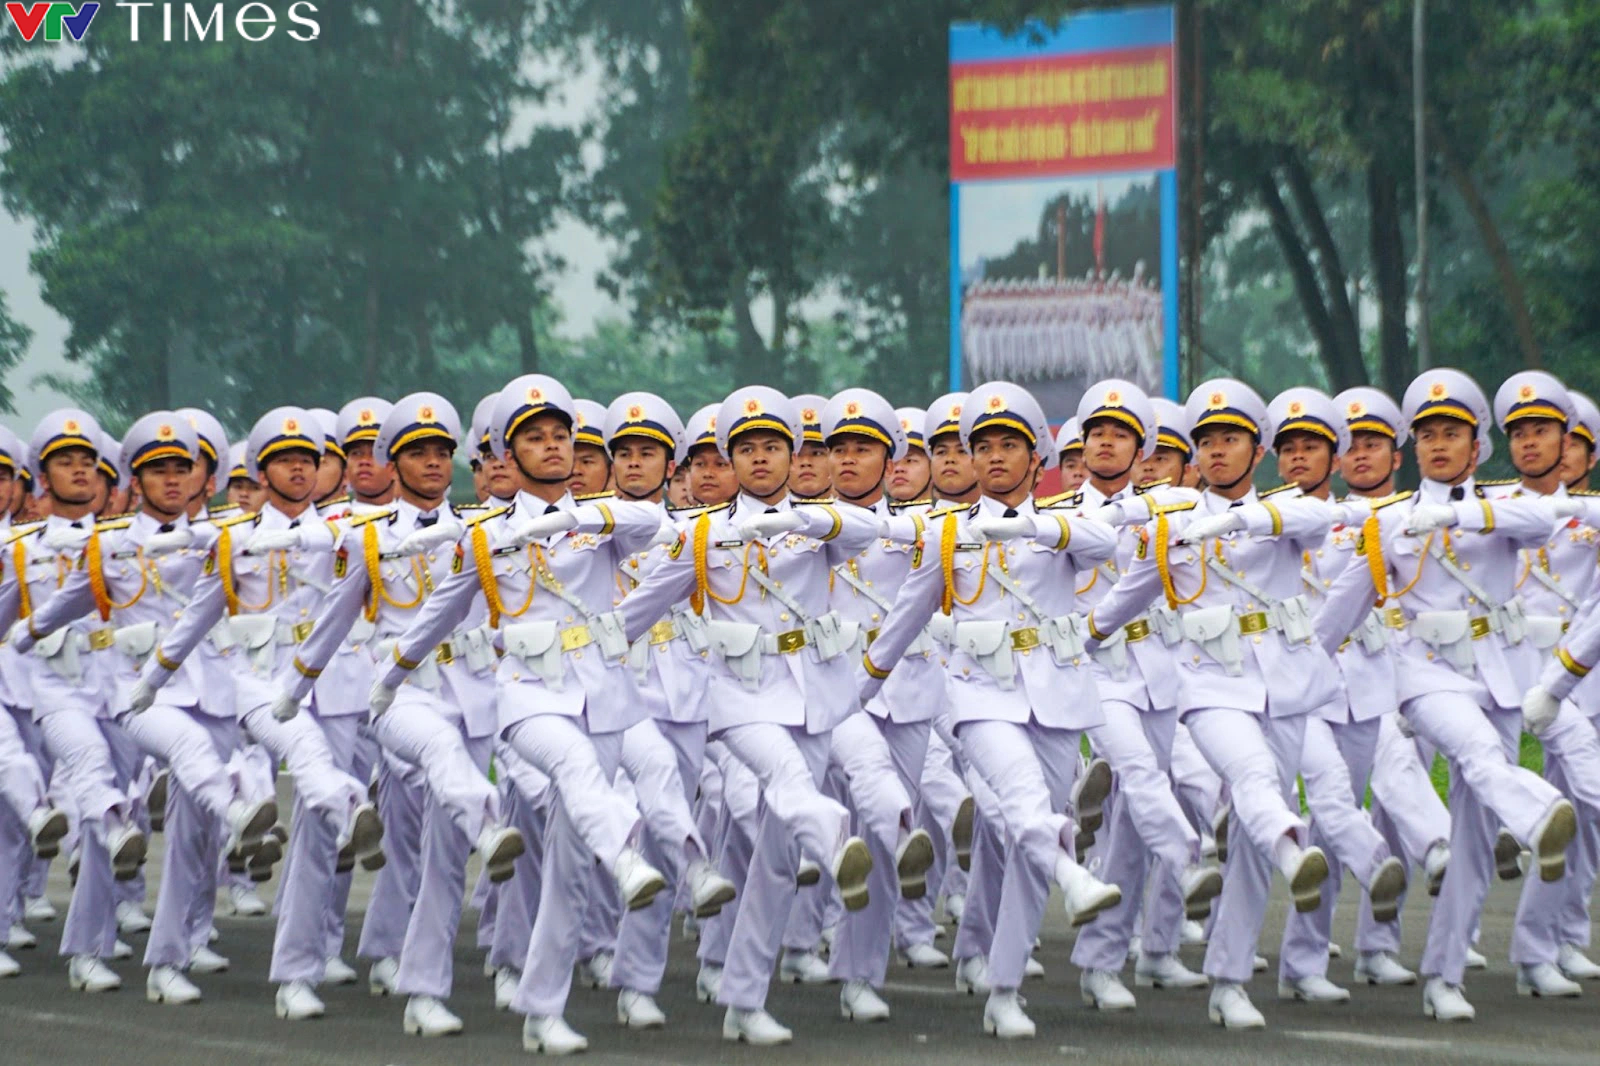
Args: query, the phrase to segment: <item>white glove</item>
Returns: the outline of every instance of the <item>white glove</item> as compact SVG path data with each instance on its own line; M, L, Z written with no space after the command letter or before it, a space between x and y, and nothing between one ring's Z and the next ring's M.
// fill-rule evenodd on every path
M675 524L669 520L664 519L651 540L651 545L670 546L678 542L681 535L679 530Z
M59 553L75 553L83 550L91 536L92 529L73 528L68 525L49 529L41 540L45 546Z
M301 541L298 530L285 529L257 529L245 544L242 554L251 555L264 555L274 551L288 551L300 547Z
M1021 515L1010 517L983 514L971 521L970 528L986 541L1001 541L1031 537L1038 532L1032 517Z
M1551 497L1547 501L1558 518L1567 519L1584 515L1587 509L1581 500L1571 497Z
M300 701L289 693L285 692L279 694L272 705L271 712L274 719L280 722L287 722L293 719L298 715L300 708Z
M395 698L397 689L383 684L381 680L374 683L369 692L369 706L373 719L379 717L389 709Z
M153 703L157 690L141 677L135 683L130 691L129 708L132 714L138 714L148 710Z
M194 534L188 527L182 527L166 533L156 533L149 537L142 546L144 553L148 556L158 556L186 548L194 541Z
M15 648L19 646L19 642L30 647L33 641L29 629L29 620L20 618L11 626L4 642Z
M1446 504L1419 504L1413 508L1404 531L1407 536L1419 536L1440 529L1456 525L1458 519L1454 508Z
M1187 524L1180 535L1176 538L1175 543L1182 545L1195 544L1246 528L1243 516L1230 509L1229 511L1196 519Z
M1111 526L1118 529L1129 521L1122 506L1120 501L1112 501L1088 513L1086 517Z
M535 516L513 529L511 540L515 545L526 545L575 528L578 520L576 514L569 511L558 510L546 514Z
M1413 727L1404 714L1396 712L1394 716L1397 729L1401 736L1408 740L1415 739L1415 732Z
M740 537L747 542L762 540L777 534L796 531L804 527L805 523L804 517L796 511L791 510L765 514L756 514L739 525Z
M1523 721L1524 729L1536 737L1542 737L1545 732L1554 722L1560 710L1560 702L1549 692L1541 686L1535 685L1526 692L1522 703Z
M444 545L459 541L466 531L465 526L456 520L451 519L439 521L430 527L417 529L402 540L395 550L396 554L402 556L414 556L427 554Z

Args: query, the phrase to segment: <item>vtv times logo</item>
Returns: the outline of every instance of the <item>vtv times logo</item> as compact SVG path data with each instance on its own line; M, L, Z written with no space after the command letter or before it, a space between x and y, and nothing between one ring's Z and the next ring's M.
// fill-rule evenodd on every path
M44 30L43 40L51 42L61 42L64 28L73 42L82 40L101 5L96 2L83 3L80 7L70 3L45 1L27 5L17 2L6 3L6 9L11 21L26 42L34 42L42 26Z
M229 14L226 4L158 3L153 0L118 0L114 6L127 12L130 41L136 42L159 33L162 42L224 41L231 27L233 35L255 44L270 38L282 22L289 36L299 42L315 41L320 35L316 4L304 0L291 4L281 17L270 5L260 2L245 2ZM12 0L5 5L11 23L25 42L61 42L69 40L81 43L104 2L67 3L60 0L37 0L28 3Z

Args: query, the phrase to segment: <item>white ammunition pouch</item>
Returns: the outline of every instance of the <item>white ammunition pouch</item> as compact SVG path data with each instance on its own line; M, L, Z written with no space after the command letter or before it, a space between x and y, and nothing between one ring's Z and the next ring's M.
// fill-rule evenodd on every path
M607 662L616 662L623 659L629 654L630 646L625 637L624 623L619 611L612 611L591 615L588 620L591 637Z
M1439 566L1463 587L1476 602L1490 608L1487 617L1489 631L1501 635L1507 644L1515 645L1527 638L1526 618L1522 602L1518 596L1503 604L1488 594L1455 563L1439 544L1429 548L1429 554Z
M1557 616L1531 615L1525 617L1526 632L1528 641L1541 651L1549 651L1559 643L1566 629L1566 621Z
M746 691L757 693L760 689L764 635L758 624L716 620L706 622L706 629L710 650L742 684ZM774 642L773 652L778 651Z
M1377 655L1387 646L1389 639L1388 629L1380 612L1376 609L1372 609L1368 613L1361 625L1352 635L1352 640L1360 645L1363 651L1370 655Z
M1280 631L1287 642L1292 643L1310 644L1314 639L1314 632L1307 602L1304 595L1300 594L1278 602L1272 605L1268 613L1272 626Z
M806 619L802 628L806 635L807 644L811 647L818 662L827 662L857 648L861 638L858 623L845 624L836 611L830 611L815 618Z
M470 672L481 675L496 668L498 661L494 646L492 632L486 623L458 634L452 641L458 655L463 657Z
M231 624L231 619L223 618L216 623L207 634L207 640L217 653L228 653L237 643L233 635Z
M155 648L160 632L158 624L152 621L120 627L116 630L113 640L114 646L118 651L132 659L135 664L142 664Z
M699 654L710 651L710 640L707 620L703 615L690 611L676 611L673 617L690 651Z
M1460 671L1471 671L1475 666L1475 650L1473 646L1472 620L1466 610L1418 612L1408 626L1412 636L1420 640Z
M1164 606L1153 606L1148 615L1152 629L1167 647L1174 647L1184 639L1178 610Z
M555 621L537 621L504 626L501 637L507 654L519 660L528 672L539 677L555 692L564 689L564 672L563 653L559 627Z
M929 621L926 631L931 640L947 652L954 649L955 644L954 621L952 617L941 612L936 612Z
M1085 619L1081 615L1073 614L1060 617L1043 619L1039 626L1040 641L1050 649L1054 662L1060 666L1072 665L1086 655L1087 627Z
M1231 605L1221 605L1187 610L1179 614L1184 637L1201 648L1208 656L1221 665L1229 676L1242 676L1243 655L1239 637L1239 626Z
M978 663L980 667L994 679L1003 691L1014 690L1016 672L1014 652L1010 640L1010 627L1007 621L986 621L960 621L954 625L954 645L956 650L966 653Z

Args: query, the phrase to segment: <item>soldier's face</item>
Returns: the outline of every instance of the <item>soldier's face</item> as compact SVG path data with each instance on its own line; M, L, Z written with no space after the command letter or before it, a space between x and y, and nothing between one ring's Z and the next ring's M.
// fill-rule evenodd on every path
M1401 457L1393 438L1366 429L1353 432L1350 446L1339 462L1340 473L1347 484L1356 491L1368 491L1388 481L1400 467Z
M659 441L633 436L625 436L616 441L612 454L612 474L618 490L631 497L641 498L658 492L676 469L666 449Z
M1008 429L990 429L974 434L971 439L972 452L978 478L983 491L987 495L997 497L1008 495L1020 489L1031 488L1039 462L1032 445L1020 432Z
M189 460L177 458L166 458L143 464L136 475L141 497L151 509L163 515L175 515L183 511L191 496L189 487L196 464Z
M912 445L903 459L890 463L887 491L889 496L898 503L917 499L925 494L931 479L931 464L927 451Z
M733 465L718 452L714 445L702 445L692 451L689 464L689 489L694 500L703 505L712 506L727 502L737 494L739 484Z
M569 490L575 495L586 495L605 491L610 483L611 470L604 449L591 445L575 445L573 473L569 481Z
M406 445L394 459L394 476L403 489L425 500L434 501L441 499L448 493L453 476L453 446L447 441L436 439L426 439Z
M1418 466L1423 477L1448 484L1456 484L1465 479L1477 463L1478 447L1475 428L1462 420L1443 416L1432 416L1417 423L1413 429Z
M1333 463L1333 447L1327 439L1308 432L1292 431L1280 436L1276 442L1276 450L1279 476L1286 483L1292 483L1307 491L1325 484L1331 475Z
M318 466L313 498L319 500L323 499L338 492L343 486L345 474L345 461L335 453L325 451L320 456Z
M942 496L948 497L957 496L970 491L977 479L971 456L962 445L959 436L953 432L937 436L932 443L932 479L935 490Z
M490 495L503 500L509 500L515 496L519 486L517 472L512 464L495 457L491 449L485 447L480 452L480 467L483 473L486 488Z
M789 492L802 498L816 498L826 494L830 489L829 451L819 443L804 443L799 452L792 455L788 483Z
M1265 450L1256 443L1256 437L1246 429L1223 426L1203 428L1194 438L1200 475L1208 485L1227 488L1250 476Z
M215 494L216 489L215 485L214 470L209 461L202 461L191 464L191 470L185 485L186 500L197 509L200 504Z
M1525 418L1512 423L1508 436L1512 463L1519 474L1531 477L1544 477L1561 465L1567 435L1563 424L1552 419L1536 418Z
M828 448L830 480L837 491L851 498L859 498L869 495L883 485L888 465L888 448L881 442L859 434L847 433L834 437Z
M1593 448L1586 439L1576 434L1569 433L1564 447L1560 478L1569 488L1579 486L1588 476L1595 464L1596 456Z
M489 496L489 492L486 473L480 460L472 465L472 474L474 493L479 504L485 502Z
M1139 455L1140 444L1139 437L1127 426L1108 418L1094 419L1084 429L1083 464L1094 477L1110 480L1119 478L1130 472Z
M1059 477L1063 491L1076 492L1087 479L1088 471L1085 466L1083 450L1075 448L1061 453L1059 467Z
M86 448L67 448L50 455L45 463L43 473L51 494L69 504L82 506L96 502L104 488L103 479L97 469L97 456Z
M570 427L564 419L554 415L540 415L530 420L516 430L511 442L516 463L527 476L545 483L564 481L572 476L574 461L574 446Z
M1159 445L1151 456L1140 461L1135 472L1135 483L1143 486L1165 481L1174 486L1181 485L1185 476L1187 465L1185 454L1176 448Z
M347 452L347 478L350 488L357 496L369 499L380 496L388 490L392 481L392 474L384 465L377 462L371 441L358 441L349 445Z
M789 481L793 454L790 441L778 433L758 430L739 434L731 444L731 459L739 486L745 491L758 498L765 499L781 494Z
M269 457L262 471L265 489L292 503L299 503L310 499L318 478L318 457L316 453L298 449L294 449Z
M21 482L16 478L12 467L0 465L0 506L5 514L13 514L20 500Z
M229 483L226 495L229 503L246 512L252 513L259 511L265 500L265 492L256 481L247 478L232 478Z
M693 505L695 499L690 488L690 474L689 465L685 463L676 467L667 487L667 498L670 505L677 508L689 507Z

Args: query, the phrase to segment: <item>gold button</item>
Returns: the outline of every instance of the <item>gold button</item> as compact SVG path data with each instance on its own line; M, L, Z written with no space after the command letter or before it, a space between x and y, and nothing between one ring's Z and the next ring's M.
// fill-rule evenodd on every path
M876 612L871 615L871 620L875 622L880 620L880 615Z
M869 580L864 582L866 587L873 587L873 582Z
M1246 578L1246 572L1242 570L1236 572L1239 578Z
M1463 562L1461 565L1461 569L1465 571L1470 571L1471 567L1471 564L1467 562Z
M963 676L970 676L971 672L971 668L963 668Z
M1259 645L1262 643L1262 639L1259 635L1252 638L1255 645Z
M1193 663L1198 665L1201 661L1200 656L1196 655L1193 658Z
M516 680L520 680L520 673L514 672L512 676L514 681Z
M307 616L309 612L305 607L300 610L300 616L303 617Z
M574 621L574 616L569 614L570 615L565 616L564 621L569 623Z
M582 651L578 651L574 653L574 659L580 659L584 656Z
M1433 652L1426 652L1426 659L1429 661L1433 661L1435 657Z
M1314 553L1317 558L1322 558L1324 554L1323 550L1321 548Z
M789 614L785 612L779 615L780 620L785 622L789 621Z
M1024 613L1019 613L1017 617L1020 620L1026 620L1026 617Z

